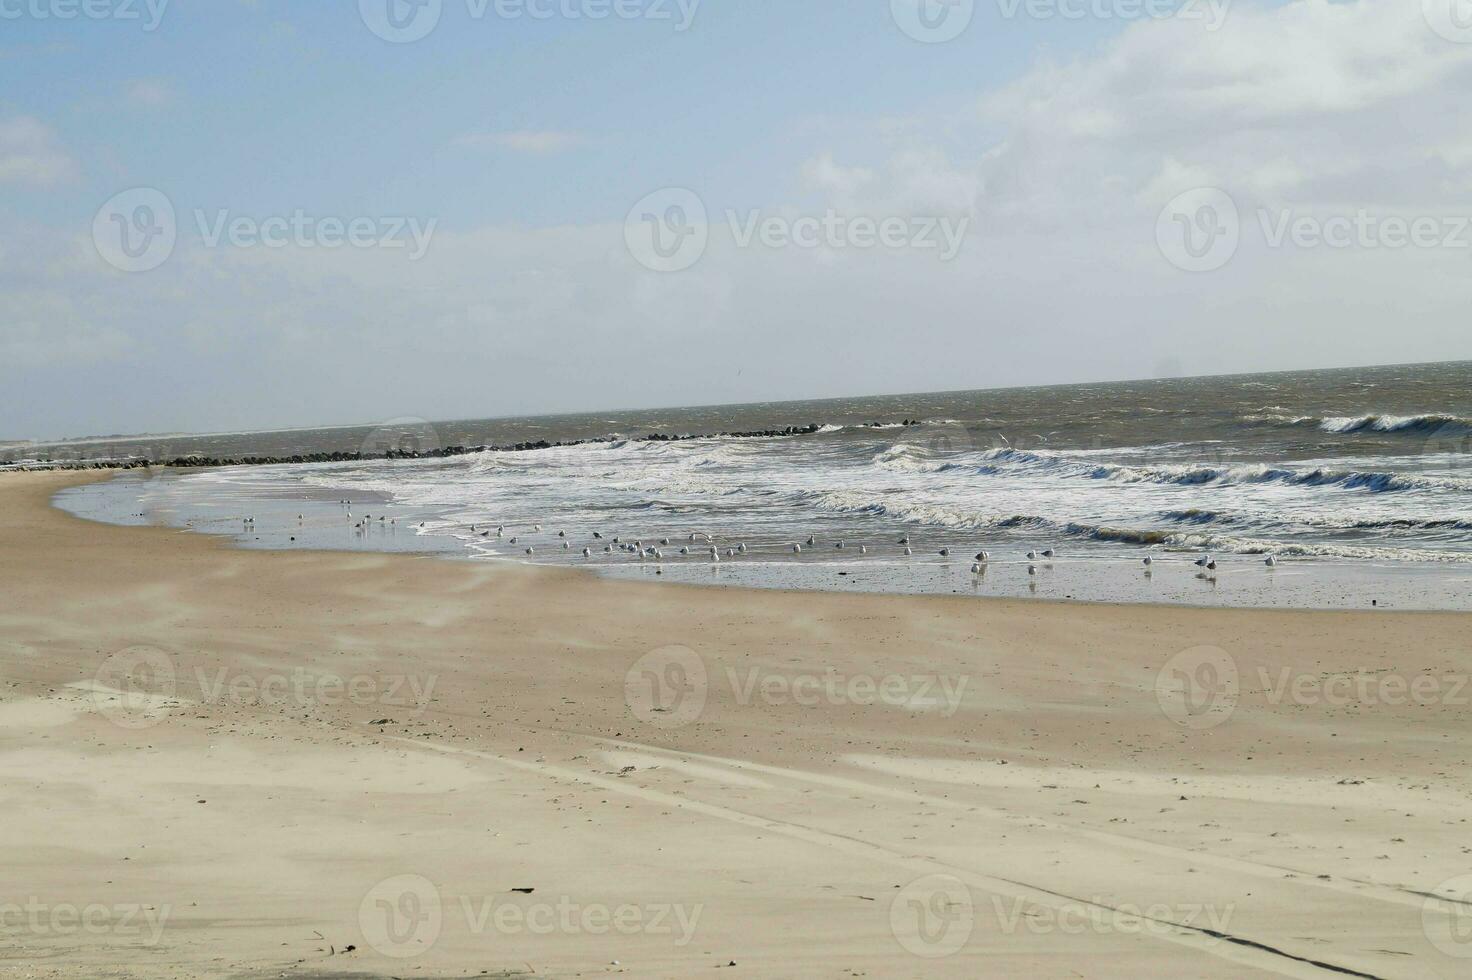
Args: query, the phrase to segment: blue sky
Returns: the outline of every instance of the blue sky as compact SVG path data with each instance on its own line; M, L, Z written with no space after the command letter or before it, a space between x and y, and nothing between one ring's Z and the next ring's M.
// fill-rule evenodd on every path
M1409 4L1227 4L1168 19L1143 18L1130 0L1088 0L1077 17L1000 0L976 0L972 22L956 39L927 44L904 33L888 1L704 0L684 32L664 18L473 17L466 0L445 0L435 30L411 44L376 37L355 2L171 0L152 32L137 20L39 17L81 0L0 0L0 425L0 438L255 427L770 399L1472 356L1462 319L1472 261L1450 233L1472 207L1466 90L1472 42ZM373 247L326 250L201 241L200 214L260 222L280 215L433 225L423 256ZM630 208L663 188L691 189L709 216L710 243L690 269L652 272L624 244ZM130 272L111 267L93 240L94 219L112 196L135 187L161 192L176 210L177 243L159 268ZM1392 248L1273 242L1264 230L1280 215L1327 223L1362 213L1446 224L1443 247ZM733 243L734 215L792 226L832 214L845 221L907 221L913 241L877 250L828 241L818 248ZM1186 269L1156 235L1179 224L1170 207L1200 213L1199 188L1225 188L1242 230L1228 261L1204 271ZM964 249L945 260L915 244L936 220L964 227ZM127 0L90 0L113 13Z

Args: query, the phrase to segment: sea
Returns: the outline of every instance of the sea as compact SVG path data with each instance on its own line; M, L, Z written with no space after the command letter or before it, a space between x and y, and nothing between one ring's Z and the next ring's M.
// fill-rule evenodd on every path
M83 517L116 523L155 524L230 536L245 547L405 552L466 560L546 564L641 580L766 588L1293 608L1466 609L1472 601L1472 361L1318 371L474 420L393 419L362 426L203 435L138 436L8 448L0 460L278 456L330 452L422 452L452 446L492 448L451 457L204 468L146 468L59 494L58 505ZM815 432L763 437L722 436L790 427L817 427ZM580 444L513 451L496 448L538 442Z

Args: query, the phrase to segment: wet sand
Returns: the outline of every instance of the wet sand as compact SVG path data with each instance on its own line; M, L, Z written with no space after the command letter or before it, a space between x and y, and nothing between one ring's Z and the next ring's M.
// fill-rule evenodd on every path
M1200 977L1281 976L1465 977L1472 969L1472 807L1469 618L1457 613L1271 611L1067 604L1030 600L802 593L615 581L565 570L373 553L252 551L180 530L85 523L48 504L78 474L6 474L0 477L0 790L9 886L0 901L0 976L237 977L597 975Z

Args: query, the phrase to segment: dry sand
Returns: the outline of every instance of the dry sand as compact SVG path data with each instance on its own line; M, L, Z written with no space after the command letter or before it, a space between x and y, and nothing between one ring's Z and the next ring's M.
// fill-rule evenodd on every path
M78 474L9 474L0 478L0 838L6 860L0 900L0 977L449 977L515 975L990 977L1472 977L1472 904L1429 898L1472 890L1472 798L1469 617L1456 614L1267 612L763 592L607 582L584 574L396 556L247 552L187 531L90 525L48 507L50 495Z

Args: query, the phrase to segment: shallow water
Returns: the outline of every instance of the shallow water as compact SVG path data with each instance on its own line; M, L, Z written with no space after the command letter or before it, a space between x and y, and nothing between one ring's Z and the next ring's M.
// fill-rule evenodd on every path
M257 519L244 544L265 547L365 548L590 566L611 574L758 586L1306 607L1466 608L1472 573L1472 363L1289 374L526 419L222 436L162 448L210 453L260 454L614 437L612 441L524 452L492 452L438 459L168 471L161 479L135 477L67 492L62 505L100 519L152 521L240 535L247 513ZM824 426L816 435L644 443L639 434L739 431L812 423ZM615 537L662 549L662 562L604 550ZM1200 573L1192 561L1207 550L1219 560L1216 574ZM982 548L992 553L981 574L972 574L972 555ZM1060 553L1052 562L1025 556L1051 546Z

